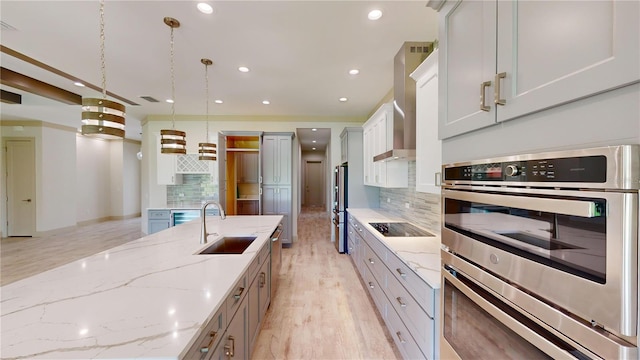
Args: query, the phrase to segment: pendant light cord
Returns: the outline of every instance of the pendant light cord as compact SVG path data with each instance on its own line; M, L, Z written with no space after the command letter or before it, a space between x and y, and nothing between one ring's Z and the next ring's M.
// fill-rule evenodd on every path
M171 97L172 101L171 105L172 117L172 129L175 130L175 87L174 64L174 29L175 28L171 27L170 38L170 65L171 87Z
M206 142L209 142L209 86L208 69L209 65L205 64L205 77L206 85L205 83L206 95Z
M104 27L105 29L104 12L104 0L100 0L100 40L101 62L102 84L102 94L104 99L108 98L107 97L106 84L106 71L105 48L105 34Z

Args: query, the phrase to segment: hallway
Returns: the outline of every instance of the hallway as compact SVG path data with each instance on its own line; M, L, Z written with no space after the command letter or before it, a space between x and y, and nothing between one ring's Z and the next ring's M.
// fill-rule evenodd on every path
M298 219L298 241L290 248L283 249L283 261L278 290L270 306L254 348L253 359L392 359L401 358L382 320L374 309L366 291L356 272L348 255L338 253L329 238L332 228L329 213L319 208L304 208Z

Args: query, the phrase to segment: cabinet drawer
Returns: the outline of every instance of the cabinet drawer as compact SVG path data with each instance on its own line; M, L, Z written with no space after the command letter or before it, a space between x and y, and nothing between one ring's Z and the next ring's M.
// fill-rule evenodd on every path
M260 264L264 264L264 262L270 259L270 255L269 242L271 241L270 238L266 244L265 242L265 244L260 251L259 256L260 261L259 259Z
M422 351L426 354L428 358L433 358L435 324L434 319L430 317L409 292L400 283L395 277L389 276L385 290L389 300L395 310L407 328Z
M248 276L248 279L249 283L252 283L254 278L257 274L260 267L260 257L258 254L253 260L250 264L247 272Z
M394 254L389 251L387 262L390 271L395 277L414 297L431 318L435 318L435 291L420 277Z
M148 219L161 220L166 220L170 219L170 210L149 210L148 213Z
M247 274L245 272L242 276L232 288L231 293L227 296L226 304L227 318L231 319L234 315L248 291Z
M363 270L361 274L364 281L365 285L369 292L383 320L386 316L387 308L386 304L387 302L381 286L367 267L363 265Z
M185 357L187 359L208 359L211 354L223 337L227 325L226 310L223 305L215 314L212 319L208 322Z
M387 326L394 341L405 359L422 359L426 358L402 321L391 305L387 312L386 322Z
M382 286L386 288L386 274L388 270L382 261L377 255L371 248L367 243L363 248L364 250L362 261L366 264L367 268L371 271L373 275Z
M364 239L381 260L386 261L387 259L387 253L388 251L386 246L377 238L371 233L365 230L364 235Z

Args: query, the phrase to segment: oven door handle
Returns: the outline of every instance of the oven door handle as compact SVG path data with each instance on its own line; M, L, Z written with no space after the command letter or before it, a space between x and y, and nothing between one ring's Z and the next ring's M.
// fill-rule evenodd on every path
M442 269L443 277L449 281L453 286L465 295L472 301L500 322L545 353L555 359L562 359L575 358L570 353L558 347L552 342L537 333L520 322L516 320L493 304L491 301L480 295L459 280L445 268ZM468 277L465 278L474 283L478 286L490 292L492 291L486 288Z
M563 199L558 199L542 198L530 196L497 195L484 193L449 190L443 190L443 197L459 200L474 202L479 202L491 205L497 205L535 211L554 213L590 218L601 216L601 212L596 203L592 201L587 201Z

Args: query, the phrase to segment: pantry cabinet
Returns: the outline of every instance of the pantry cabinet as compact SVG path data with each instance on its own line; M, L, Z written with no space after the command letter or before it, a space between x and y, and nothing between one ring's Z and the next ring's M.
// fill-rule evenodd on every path
M262 215L283 215L283 231L281 237L281 243L289 245L292 243L291 232L291 214L292 210L291 187L287 186L283 187L272 185L263 185L262 206Z
M446 1L440 10L439 23L439 72L441 81L439 91L439 137L444 139L627 85L640 80L640 51L638 45L640 38L637 28L640 21L640 3L636 1L595 1L589 2L557 1L465 1Z
M416 137L420 140L416 142L416 191L429 193L440 194L442 154L442 142L438 137L438 49L436 49L416 69L410 76L416 81Z
M291 185L292 159L292 134L282 135L269 135L265 134L262 139L263 163L262 173L263 177L263 184Z
M363 180L365 185L389 188L400 188L408 186L408 161L373 161L374 156L378 155L393 149L393 110L392 103L385 103L363 124L363 152L364 178Z

